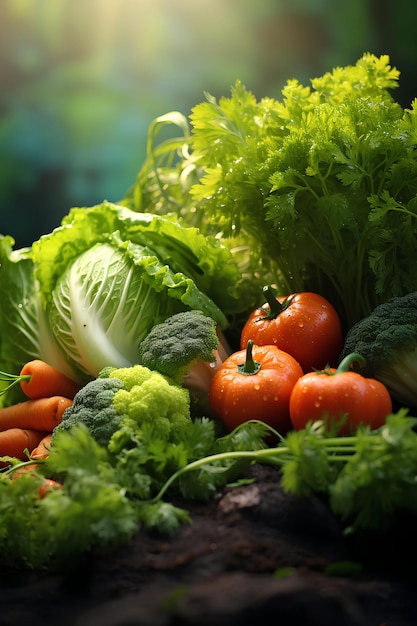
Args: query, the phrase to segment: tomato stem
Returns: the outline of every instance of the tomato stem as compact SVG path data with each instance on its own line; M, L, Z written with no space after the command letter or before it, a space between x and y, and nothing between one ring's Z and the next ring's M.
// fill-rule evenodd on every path
M267 312L266 318L270 320L274 319L284 310L289 306L291 302L291 298L286 298L282 304L277 299L271 286L268 285L263 287L263 293L268 305L269 305L269 309Z
M365 365L365 359L359 353L353 352L345 357L341 362L336 370L335 374L341 373L348 372L352 363L357 362L361 365Z
M253 340L248 340L246 351L246 355L245 362L236 366L240 374L249 375L256 375L261 368L261 363L254 360L252 354L254 342Z

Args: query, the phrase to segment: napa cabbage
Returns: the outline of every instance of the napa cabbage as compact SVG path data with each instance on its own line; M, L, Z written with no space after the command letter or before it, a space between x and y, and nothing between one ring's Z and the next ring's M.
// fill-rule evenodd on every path
M127 367L137 362L139 344L155 324L180 311L192 309L199 310L214 319L220 329L228 328L228 315L236 313L243 304L239 288L240 273L230 250L217 239L203 235L196 227L185 227L168 217L134 212L128 208L107 202L96 206L71 209L58 228L36 240L29 249L13 250L13 239L8 236L0 237L0 285L2 297L0 303L0 370L17 373L24 362L32 358L42 358L81 383L96 377L104 366Z

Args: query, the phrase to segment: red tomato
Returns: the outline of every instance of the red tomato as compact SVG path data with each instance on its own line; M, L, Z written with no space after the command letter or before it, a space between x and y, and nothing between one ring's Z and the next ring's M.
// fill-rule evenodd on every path
M271 426L282 434L288 431L291 426L289 414L289 400L293 386L303 373L300 365L292 356L274 346L254 346L252 341L248 341L247 349L235 352L226 359L213 377L209 393L209 399L211 407L228 429L232 430L240 424L251 419L258 419Z
M303 292L283 297L276 298L271 288L265 287L264 292L268 300L262 307L254 310L244 326L241 335L241 350L247 345L247 341L251 339L258 345L275 345L280 349L292 355L300 364L305 374L314 369L322 369L329 365L335 365L344 343L341 320L333 306L324 298L317 294L309 292Z
M315 421L325 418L334 419L336 423L346 416L346 420L341 427L337 434L344 435L355 430L360 423L369 425L372 430L383 425L388 414L392 412L392 400L386 387L379 381L367 378L358 373L346 369L358 355L352 354L342 361L338 369L330 368L320 372L310 372L301 377L295 384L290 397L290 417L293 428L297 430L303 429L310 420Z

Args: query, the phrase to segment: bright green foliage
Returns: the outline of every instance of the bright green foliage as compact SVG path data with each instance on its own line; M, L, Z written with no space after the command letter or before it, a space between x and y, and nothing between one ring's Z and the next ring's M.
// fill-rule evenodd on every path
M311 81L311 86L303 86L296 80L290 80L282 91L282 100L264 98L259 101L239 83L235 84L230 98L221 98L217 103L213 97L194 107L191 116L192 129L190 142L194 161L202 171L201 179L191 188L197 205L210 223L219 225L227 235L246 234L253 246L253 253L272 259L281 272L277 278L281 292L315 291L325 296L335 305L347 328L370 312L379 303L417 289L416 266L417 261L416 230L417 205L416 101L410 110L405 110L392 98L390 91L397 86L399 71L389 66L389 57L364 54L355 65L339 68Z
M191 310L178 313L168 318L163 322L154 326L139 346L139 360L141 364L151 369L156 370L170 377L180 383L193 364L201 360L211 362L215 361L214 351L218 346L219 341L216 332L216 322L211 318L205 315L201 311Z
M108 447L98 444L86 424L80 421L68 429L59 429L55 431L49 457L15 480L10 479L13 469L0 471L0 551L2 564L16 568L45 569L51 570L66 568L95 547L108 551L127 542L140 525L166 533L172 533L182 524L190 521L187 511L172 504L169 498L165 501L155 497L167 480L186 465L221 449L227 451L240 448L252 442L255 448L261 447L265 429L253 426L240 428L240 434L230 434L218 441L213 421L206 418L184 421L183 427L169 430L159 428L161 422L152 423L147 419L140 428L133 418L126 418L118 431L119 437ZM219 488L251 461L243 464L228 460L214 467L209 464L198 472L187 473L172 485L171 493L190 498L206 499L214 495ZM37 497L37 490L45 476L57 479L63 483L63 487L50 492L42 499ZM133 382L130 371L124 377L127 386ZM116 378L102 378L101 383L119 380ZM123 438L126 446L116 449ZM23 464L15 460L15 469ZM139 385L132 384L131 393Z
M378 379L387 387L391 395L406 406L417 407L417 292L413 292L400 297L395 297L377 307L367 316L355 324L346 335L344 347L340 356L340 360L352 352L358 352L365 360L365 365L354 364L354 368L365 376Z
M159 117L149 130L149 158L139 173L136 184L124 201L126 205L141 211L156 211L161 214L174 213L183 224L197 224L202 231L220 236L224 244L228 242L241 271L240 284L249 301L259 289L259 276L263 277L263 283L276 282L282 295L298 291L315 291L327 297L336 307L347 329L381 302L417 289L414 267L417 260L416 232L417 158L415 151L417 122L416 102L406 111L394 100L390 92L398 86L399 71L390 65L388 55L379 57L366 53L353 66L337 67L305 86L292 79L283 87L281 99L264 97L259 100L238 80L232 87L230 97L215 98L206 93L206 101L196 105L189 116L191 129L175 114ZM156 143L158 130L170 123L183 130L184 136L171 143Z
M274 447L261 448L233 449L196 460L179 470L167 483L170 488L175 481L181 481L189 473L199 474L202 470L220 473L227 467L228 479L241 463L256 462L276 466L281 474L281 484L286 492L307 496L316 493L324 495L328 500L331 510L343 520L347 532L363 529L371 529L378 532L385 531L399 514L404 513L415 516L417 512L417 434L415 430L417 419L407 415L407 410L387 416L386 424L377 430L372 430L366 426L360 426L354 436L335 437L323 422L309 423L305 429L290 433ZM159 499L167 492L164 485L155 500Z
M237 480L252 463L265 463L278 469L285 492L308 496L318 493L326 498L332 511L341 518L348 532L366 529L384 532L399 513L417 515L417 436L416 432L417 420L402 410L387 417L386 425L376 430L362 425L353 436L338 437L322 422L309 423L304 430L289 434L274 446L265 445L264 436L270 431L266 425L255 421L243 424L230 434L217 438L213 422L207 418L190 421L187 427L172 434L170 442L147 421L140 429L131 429L129 446L113 452L97 443L86 426L80 423L69 431L57 430L49 457L35 469L13 482L8 475L12 470L0 473L0 545L3 563L16 567L52 569L62 567L97 546L108 550L127 541L140 523L146 528L172 534L180 524L191 522L187 511L172 504L173 495L203 500L211 497L232 480ZM63 487L38 500L34 495L44 476L57 477L63 481ZM124 427L127 432L133 421L125 421Z
M366 432L359 432L355 444L355 452L343 467L336 480L329 488L330 502L333 511L343 519L352 522L352 529L363 528L380 531L388 528L393 519L401 513L417 514L417 489L416 485L417 467L417 436L415 430L417 423L415 418L406 417L404 411L388 417L387 425L383 427L373 436Z
M115 470L110 466L108 453L94 441L86 427L81 424L68 431L60 431L54 439L54 444L46 464L14 480L6 473L0 473L0 544L2 565L16 568L45 569L52 570L66 567L81 554L86 553L96 546L110 550L125 543L138 528L138 520L135 508L116 479ZM35 494L45 475L56 476L65 480L65 488L53 490L40 500Z
M282 485L284 490L302 495L306 495L312 492L326 493L329 485L334 479L337 467L331 462L331 458L322 442L321 436L324 428L320 422L316 422L305 429L296 431L291 431L286 435L285 445L288 449L289 457L283 468Z

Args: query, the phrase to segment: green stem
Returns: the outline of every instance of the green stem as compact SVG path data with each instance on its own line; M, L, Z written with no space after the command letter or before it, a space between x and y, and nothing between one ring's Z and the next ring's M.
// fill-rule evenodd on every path
M156 495L148 502L153 503L160 501L173 483L186 473L196 470L208 464L224 461L229 461L241 459L247 459L254 463L257 462L279 466L283 466L294 458L294 456L287 446L283 446L250 451L230 451L213 454L194 461L181 468L169 477ZM322 440L322 444L327 453L337 453L335 454L329 454L328 460L332 463L344 463L348 462L356 451L355 444L357 441L357 437L353 435L344 437L333 437ZM229 468L225 467L225 471Z
M9 384L4 388L0 390L0 396L4 394L15 386L17 386L22 381L26 381L30 380L30 375L16 375L5 372L0 370L0 381L9 382Z
M238 372L245 375L256 375L262 367L261 363L254 361L252 354L253 347L254 343L253 340L248 340L246 351L246 355L245 362L237 366Z
M28 461L23 461L21 462L6 468L7 469L1 470L2 474L6 475L10 474L14 474L17 470L21 469L21 468L33 465L36 467L40 465L45 463L45 459L28 459Z
M348 355L342 360L337 369L335 373L336 374L348 372L352 363L357 362L361 365L365 365L365 359L358 353L355 352Z
M161 500L164 495L174 482L184 474L198 469L206 465L220 461L240 459L248 459L254 462L260 459L268 459L268 457L278 457L288 454L288 449L283 447L282 449L273 448L250 451L239 451L219 453L207 456L192 462L181 468L169 477L160 490L150 501L152 503Z
M283 311L289 306L291 302L291 298L285 299L283 303L279 302L276 297L274 292L271 286L268 285L263 287L263 293L266 300L269 306L269 309L266 316L266 319L271 320L276 319L282 311Z

